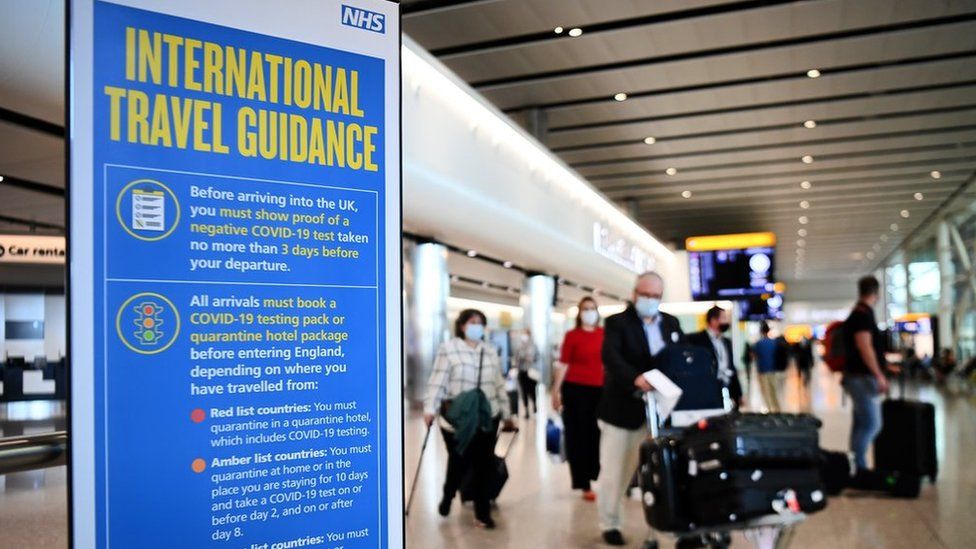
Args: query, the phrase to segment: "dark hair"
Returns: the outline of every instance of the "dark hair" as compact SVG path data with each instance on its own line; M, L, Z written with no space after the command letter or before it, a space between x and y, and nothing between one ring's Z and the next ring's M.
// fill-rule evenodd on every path
M725 310L720 307L716 305L707 310L706 315L706 323L707 323L716 318L719 318L724 311Z
M584 296L579 302L577 306L578 310L577 315L575 322L575 327L578 329L582 327L582 321L581 317L583 305L587 302L591 302L598 307L596 300L590 296ZM597 307L598 316L599 318L599 312Z
M770 331L770 327L768 323L764 321L763 321L760 326L760 331L763 335L767 335Z
M876 277L869 275L858 280L858 297L865 297L874 295L879 293L880 285Z
M487 325L487 318L480 310L474 309L465 309L460 312L454 324L454 332L456 337L465 338L464 327L472 318L476 316L480 318L483 324Z

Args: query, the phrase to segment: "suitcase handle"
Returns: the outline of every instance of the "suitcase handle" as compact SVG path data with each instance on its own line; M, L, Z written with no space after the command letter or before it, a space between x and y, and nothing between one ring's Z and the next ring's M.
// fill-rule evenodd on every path
M656 399L653 395L653 390L644 394L645 408L645 412L648 430L651 437L655 438L659 436L660 421L657 409Z

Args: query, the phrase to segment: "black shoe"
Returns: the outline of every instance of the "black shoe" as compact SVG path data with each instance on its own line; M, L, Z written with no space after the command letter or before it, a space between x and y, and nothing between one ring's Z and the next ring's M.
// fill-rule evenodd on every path
M530 416L528 412L526 412L524 416L525 419L530 419Z
M475 520L478 525L486 529L493 529L497 526L490 514L486 514L480 515L476 514Z
M444 497L441 501L438 507L438 511L441 516L445 518L449 514L452 502L452 498Z
M625 540L622 534L619 530L614 529L612 530L608 530L603 532L602 536L605 543L609 545L618 546L622 546L626 544Z
M686 537L680 537L675 544L676 549L694 549L703 548L708 546L702 538L702 536L690 536Z

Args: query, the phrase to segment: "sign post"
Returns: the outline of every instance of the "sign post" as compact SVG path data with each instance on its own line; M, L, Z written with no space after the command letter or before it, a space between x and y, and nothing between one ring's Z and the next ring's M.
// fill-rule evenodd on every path
M380 0L295 0L284 2L225 0L76 0L69 2L69 256L71 408L71 531L73 548L202 547L245 549L280 547L399 547L403 545L400 330L400 37L398 5Z

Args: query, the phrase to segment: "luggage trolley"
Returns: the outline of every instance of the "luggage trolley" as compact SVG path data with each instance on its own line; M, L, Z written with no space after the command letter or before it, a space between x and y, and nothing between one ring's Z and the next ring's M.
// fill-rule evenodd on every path
M794 512L784 508L783 512L775 513L739 522L672 532L660 531L676 537L700 537L710 548L723 549L729 546L731 542L730 536L732 532L742 531L747 539L751 541L756 549L786 549L792 539L795 526L807 518L803 512ZM645 393L645 409L648 428L651 439L658 439L661 433L661 421L658 414L656 401L652 393ZM655 536L655 529L651 526L651 532L642 546L643 549L658 549L658 542ZM639 474L642 494L642 505L648 505L645 499L647 492L644 486L644 474Z

